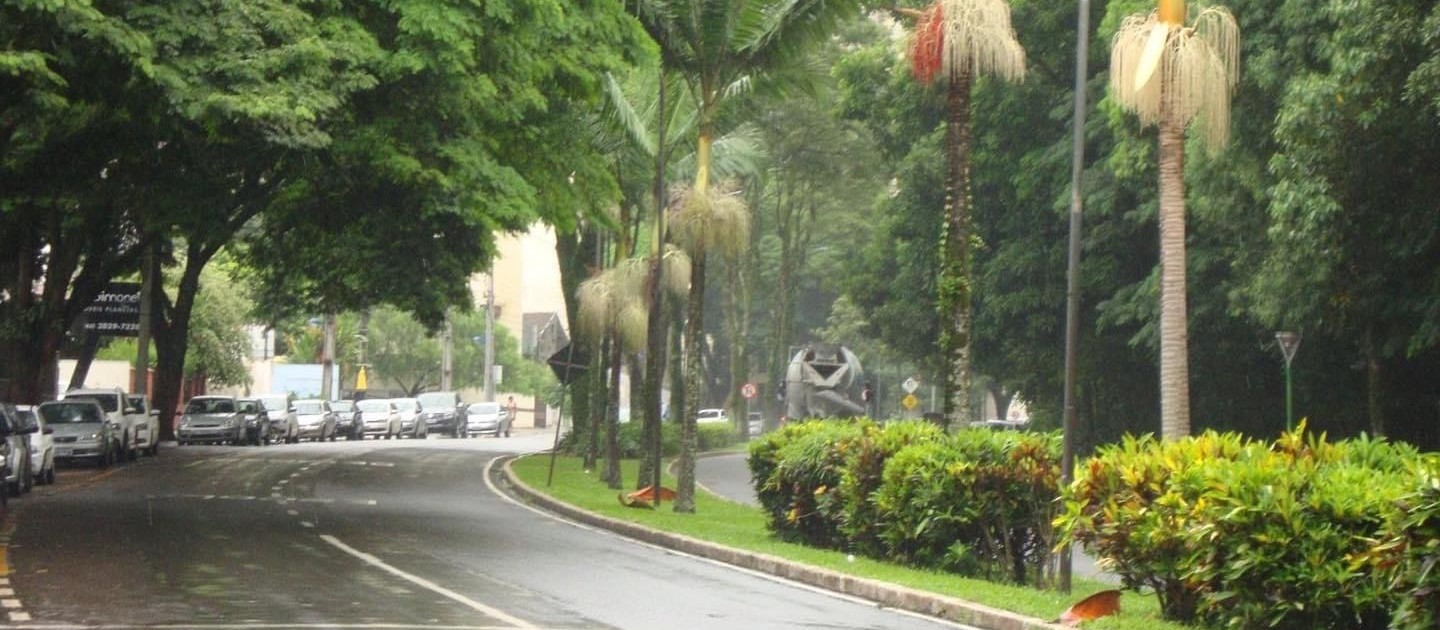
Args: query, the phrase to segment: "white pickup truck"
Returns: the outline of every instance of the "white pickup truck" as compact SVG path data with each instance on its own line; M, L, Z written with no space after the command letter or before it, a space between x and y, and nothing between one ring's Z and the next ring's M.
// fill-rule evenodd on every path
M151 435L148 430L148 417L131 404L123 390L116 388L77 389L66 392L62 398L67 399L83 398L97 401L106 413L107 419L115 425L118 433L122 436L118 458L124 458L132 461L137 459L142 448L146 446L138 434L145 426L146 438ZM150 445L155 443L154 439L149 439Z

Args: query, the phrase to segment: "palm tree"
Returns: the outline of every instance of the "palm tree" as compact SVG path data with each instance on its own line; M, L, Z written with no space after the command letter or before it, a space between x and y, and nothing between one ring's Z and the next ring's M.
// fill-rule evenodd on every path
M1026 58L1011 25L1010 8L1003 0L940 0L919 14L910 49L911 68L916 78L927 85L938 78L946 84L947 122L945 143L947 165L945 215L940 266L937 281L937 302L943 322L940 344L947 363L945 374L945 414L950 425L968 426L970 420L971 358L971 242L972 238L970 176L971 150L971 90L976 77L989 74L1013 81L1024 80Z
M717 250L730 261L738 260L750 244L750 212L739 191L723 188L713 188L703 193L698 189L691 192L676 219L674 227L677 239L690 255L691 268L684 340L686 365L685 413L681 418L681 450L675 507L677 511L694 512L694 455L698 447L695 411L700 408L703 383L701 361L703 334L702 320L704 303L706 258L711 247Z
M1110 90L1117 102L1136 113L1144 124L1159 125L1159 203L1161 283L1160 356L1161 434L1164 439L1176 439L1190 434L1188 373L1184 174L1184 128L1194 119L1201 119L1204 143L1213 152L1220 150L1228 140L1230 96L1238 80L1238 27L1232 15L1223 7L1204 8L1186 27L1187 9L1185 0L1160 0L1156 12L1126 17L1113 39Z

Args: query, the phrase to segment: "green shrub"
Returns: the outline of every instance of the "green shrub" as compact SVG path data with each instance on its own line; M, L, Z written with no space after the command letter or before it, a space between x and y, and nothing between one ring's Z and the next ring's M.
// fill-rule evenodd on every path
M730 424L706 424L697 426L697 448L702 451L724 448L741 442L738 431ZM618 436L618 442L622 458L631 459L641 457L644 451L643 447L645 437L642 422L631 421L620 425ZM680 452L680 426L668 422L662 424L662 443L663 457L677 457ZM581 437L580 433L571 431L562 437L561 448L562 452L577 453L584 444L577 442ZM604 437L602 429L601 442L602 452L604 447Z
M1398 600L1390 626L1398 630L1432 630L1440 626L1440 461L1431 459L1420 477L1419 489L1400 500L1398 512L1386 528L1368 564L1374 567Z
M1272 445L1214 432L1165 443L1147 436L1104 448L1078 469L1076 481L1065 491L1066 513L1056 521L1065 536L1106 560L1127 586L1154 588L1166 617L1242 627L1382 627L1393 598L1370 572L1356 569L1356 559L1364 557L1396 500L1409 486L1406 472L1419 460L1414 450L1368 439L1339 444L1303 434L1303 427Z
M792 423L752 444L750 466L757 485L758 498L767 515L768 526L782 540L826 548L844 548L844 541L838 527L841 504L837 490L849 445L860 438L867 422L836 422L810 421L801 423Z
M737 444L742 441L740 433L733 424L722 423L697 424L697 448L701 451L707 451L721 449ZM676 428L678 441L678 426Z
M838 489L842 505L840 529L847 539L851 550L855 553L877 558L886 556L885 546L879 535L880 520L871 497L882 484L885 464L892 456L906 446L943 440L945 432L933 423L920 421L900 421L879 425L865 425L861 436L849 451Z
M899 450L885 465L883 482L874 495L877 531L889 558L909 564L960 572L996 580L1042 584L1048 582L1053 537L1050 524L1059 490L1059 440L1056 434L978 431L964 431L945 440L920 443Z

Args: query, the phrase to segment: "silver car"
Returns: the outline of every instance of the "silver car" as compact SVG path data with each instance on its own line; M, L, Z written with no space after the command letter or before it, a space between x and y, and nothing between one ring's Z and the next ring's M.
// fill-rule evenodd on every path
M294 443L299 441L299 427L298 420L288 394L271 394L257 397L260 402L266 410L272 433L272 439L278 440L284 443Z
M377 439L381 438L390 439L400 434L400 416L394 404L388 399L359 400L357 407L361 411L364 435L373 436Z
M327 401L316 399L297 400L293 405L299 426L299 437L303 439L308 438L317 441L334 440L336 432L336 418Z
M241 444L245 437L245 427L244 418L234 397L226 396L196 396L187 403L176 431L177 443L181 445L200 443Z
M395 406L400 417L401 428L399 437L424 438L427 434L426 424L422 417L422 408L417 398L397 398L390 400Z
M68 399L41 403L36 410L38 416L53 430L54 458L59 461L92 460L102 469L113 463L119 452L119 427L109 420L99 403L91 399Z
M497 402L480 402L470 404L466 412L466 430L467 436L476 436L487 433L497 437L510 435L511 422L507 410Z
M4 473L5 492L12 497L17 497L33 488L33 478L31 474L30 449L33 430L27 430L21 417L13 405L0 403L0 436L9 446L8 466Z
M24 426L31 431L30 453L31 473L36 485L53 484L55 479L55 469L53 428L47 426L34 406L25 405L16 407Z

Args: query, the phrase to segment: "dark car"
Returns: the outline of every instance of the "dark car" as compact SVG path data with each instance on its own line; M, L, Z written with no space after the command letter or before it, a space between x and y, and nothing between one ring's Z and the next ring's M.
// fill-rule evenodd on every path
M427 392L419 395L418 400L423 411L422 415L428 432L441 434L453 437L463 437L465 432L464 425L466 404L461 400L457 392Z
M364 427L361 413L355 401L349 400L339 400L331 402L331 409L336 418L336 434L345 436L349 440L363 439Z

